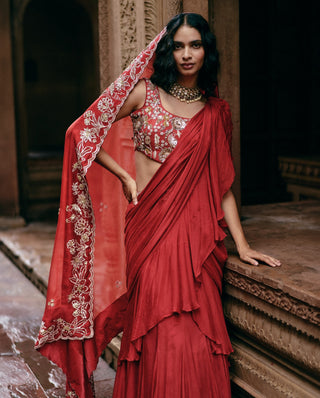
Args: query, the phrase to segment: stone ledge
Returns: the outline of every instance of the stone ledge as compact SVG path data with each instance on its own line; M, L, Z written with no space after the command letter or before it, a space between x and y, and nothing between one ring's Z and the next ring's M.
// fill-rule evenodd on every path
M252 275L248 276L230 269L230 265L235 260L231 258L228 264L229 266L224 275L224 279L227 285L228 286L232 286L269 304L273 307L277 307L293 315L317 326L320 326L320 310L318 306L308 304L304 301L296 299L286 292L285 285L282 289L270 287L263 278L260 280ZM242 301L249 303L247 304L252 305L252 298L248 299ZM320 338L319 332L317 338Z
M225 288L224 309L234 350L230 358L232 381L235 393L233 397L275 397L310 398L320 397L320 353L319 349L320 335L320 270L318 264L320 253L320 201L289 203L247 207L243 209L244 218L243 225L248 241L252 247L281 259L282 265L279 269L260 265L255 267L241 262L238 257L231 254L235 252L234 245L228 237L226 243L230 256L226 265L224 277Z
M236 252L234 245L230 239L226 239L226 245L230 256L228 260L226 269L240 274L274 289L277 289L287 295L313 307L320 308L320 271L317 260L320 256L320 201L306 201L304 202L296 202L244 207L242 224L248 241L253 248L278 258L283 262L280 268L274 268L261 265L256 267L242 263L237 257L232 255Z

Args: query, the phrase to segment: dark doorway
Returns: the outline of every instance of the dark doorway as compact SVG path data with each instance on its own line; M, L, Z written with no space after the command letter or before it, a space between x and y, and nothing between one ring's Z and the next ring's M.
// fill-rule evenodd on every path
M320 26L319 22L320 4L317 0L302 3L297 0L274 0L270 1L240 0L240 50L241 128L241 162L242 198L243 204L253 204L284 201L292 199L286 190L286 185L279 172L279 156L293 156L314 159L320 156L320 124L318 113L320 106L320 98L318 94L320 87Z
M33 219L56 217L58 211L64 137L67 128L90 104L98 94L98 70L97 53L95 49L95 27L93 21L97 26L97 11L91 16L83 5L74 0L58 0L52 1L34 0L29 2L24 13L22 27L21 56L22 67L19 71L23 75L20 80L22 87L17 87L17 94L20 98L19 127L19 146L21 177L21 202L23 214L28 220ZM96 3L94 0L87 3Z

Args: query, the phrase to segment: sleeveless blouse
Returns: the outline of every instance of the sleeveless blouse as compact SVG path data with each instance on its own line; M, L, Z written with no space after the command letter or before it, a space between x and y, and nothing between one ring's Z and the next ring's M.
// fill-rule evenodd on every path
M146 87L146 98L143 107L132 112L130 116L133 124L133 135L134 148L148 157L160 163L164 162L168 156L176 146L184 128L185 128L190 119L177 116L165 110L162 106L158 87L153 84L150 80L145 79Z

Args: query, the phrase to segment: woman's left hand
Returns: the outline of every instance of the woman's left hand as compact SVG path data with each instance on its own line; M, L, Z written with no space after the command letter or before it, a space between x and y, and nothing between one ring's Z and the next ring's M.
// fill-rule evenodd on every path
M258 251L254 250L249 247L247 247L239 250L239 255L241 260L255 266L259 265L259 261L260 262L264 263L272 267L277 267L281 265L281 262L277 259L268 255L266 255Z

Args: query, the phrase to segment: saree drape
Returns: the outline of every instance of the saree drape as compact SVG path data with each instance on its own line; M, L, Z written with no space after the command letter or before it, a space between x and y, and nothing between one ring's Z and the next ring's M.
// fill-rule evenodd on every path
M118 372L114 396L119 397L194 397L230 397L230 384L226 367L227 357L232 350L225 325L221 303L222 277L223 267L227 257L223 242L224 237L221 201L223 196L231 186L234 176L233 166L226 132L228 128L224 123L228 110L224 101L211 98L206 105L189 123L183 133L178 145L139 196L138 206L129 205L126 217L127 290L126 297L128 302L118 368ZM172 339L167 343L161 343L173 353L163 353L163 346L157 347L158 341ZM178 350L191 329L195 329L190 335L183 352ZM178 364L173 377L166 368L176 362ZM177 327L173 337L170 332L177 322L185 322L184 326ZM146 359L144 351L150 352L150 346L156 346L154 353ZM195 360L195 353L200 349L202 340L206 347ZM218 361L219 369L212 371ZM220 381L220 374L225 375ZM154 370L154 362L158 363Z
M217 98L210 98L205 107L189 122L179 143L140 195L138 206L130 205L124 218L127 205L121 191L121 184L93 161L101 145L124 167L134 176L133 147L130 138L131 132L129 120L123 120L112 125L120 108L138 80L151 75L152 57L164 30L133 62L126 70L68 130L66 137L59 218L48 286L46 307L36 346L41 353L60 366L67 374L68 397L91 398L93 394L89 380L103 349L112 338L124 329L120 361L135 360L140 357L142 338L160 322L174 313L189 312L205 337L209 340L212 351L226 356L231 349L225 328L219 295L208 299L201 288L209 277L215 282L218 294L221 290L222 267L227 256L221 244L224 237L221 201L224 194L231 186L234 174L230 151L231 125L230 111L226 102ZM220 303L215 309L215 313L199 311L201 307L209 308L210 300ZM162 261L167 251L173 263ZM126 228L126 241L124 246L123 235Z

